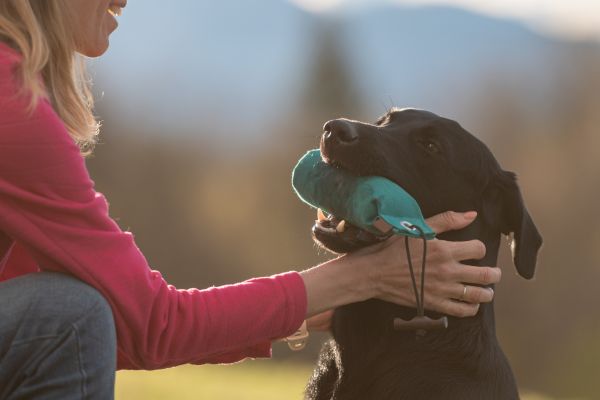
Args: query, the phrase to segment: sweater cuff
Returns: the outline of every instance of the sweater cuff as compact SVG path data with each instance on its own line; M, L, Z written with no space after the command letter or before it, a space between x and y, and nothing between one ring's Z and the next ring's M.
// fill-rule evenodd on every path
M289 336L294 333L299 329L306 317L307 307L307 294L303 279L298 272L294 271L272 276L284 291L286 304L285 305L285 314L279 336L273 339L277 339Z
M248 358L270 358L272 355L272 345L271 341L266 341L240 350L215 356L207 359L202 360L192 364L203 364L207 363L214 364L229 364L238 362Z

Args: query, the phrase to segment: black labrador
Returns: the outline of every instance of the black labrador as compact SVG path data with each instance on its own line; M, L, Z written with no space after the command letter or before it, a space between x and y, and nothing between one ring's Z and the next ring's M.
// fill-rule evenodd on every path
M373 124L343 119L334 120L325 124L321 144L322 157L327 162L361 176L383 176L399 184L416 199L426 217L450 210L459 211L478 210L478 218L465 229L439 235L440 239L458 241L477 239L485 244L487 251L485 259L465 262L474 265L495 266L502 235L514 234L513 255L518 274L527 279L533 278L538 251L543 241L525 207L514 173L504 171L486 146L456 122L423 110L409 109L393 109ZM306 391L306 399L449 400L510 400L519 398L517 386L510 366L496 338L493 304L482 304L476 316L464 318L449 317L448 329L430 331L418 341L414 332L400 332L393 329L393 318L400 317L407 320L415 316L415 310L376 300L369 300L339 308L335 311L332 323L333 338L324 345L318 363ZM347 224L342 234L332 228L339 222L334 215L327 220L318 221L313 228L314 239L322 246L334 252L345 253L383 239ZM427 312L431 318L440 318L439 314Z

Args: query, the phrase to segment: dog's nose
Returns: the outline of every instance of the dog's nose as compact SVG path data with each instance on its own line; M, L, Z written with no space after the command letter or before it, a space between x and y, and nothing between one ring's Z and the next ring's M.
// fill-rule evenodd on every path
M324 133L324 139L327 141L332 140L336 140L343 144L351 144L356 142L359 137L357 129L355 125L352 121L345 119L334 119L336 120L331 120L325 123L323 127Z

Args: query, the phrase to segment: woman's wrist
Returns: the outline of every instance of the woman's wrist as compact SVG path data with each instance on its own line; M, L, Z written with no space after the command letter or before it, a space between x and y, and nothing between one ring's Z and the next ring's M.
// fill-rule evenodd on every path
M344 305L368 299L376 295L369 272L369 268L363 261L363 257L345 255L299 273L304 281L307 294L307 318L328 310Z

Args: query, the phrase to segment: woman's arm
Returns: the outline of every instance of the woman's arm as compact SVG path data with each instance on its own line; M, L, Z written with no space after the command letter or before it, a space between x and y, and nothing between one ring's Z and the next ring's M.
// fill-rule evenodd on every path
M47 101L41 101L32 115L27 112L27 101L16 96L16 84L12 77L12 66L0 59L0 232L19 245L11 247L7 268L26 265L25 258L32 259L43 270L67 273L98 289L111 305L117 329L119 368L154 369L186 363L231 362L248 357L265 357L270 355L270 340L291 334L300 326L306 315L306 294L300 274L294 272L250 280L239 284L205 289L180 290L168 284L159 272L152 270L136 245L132 234L121 230L109 214L106 199L95 190L78 148ZM199 267L211 268L200 260Z

